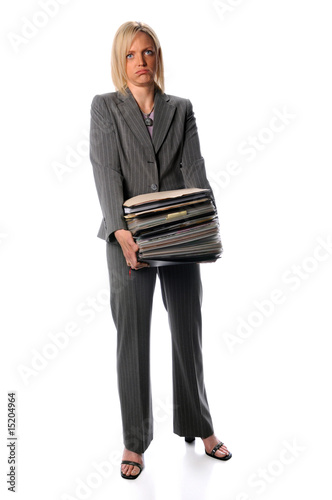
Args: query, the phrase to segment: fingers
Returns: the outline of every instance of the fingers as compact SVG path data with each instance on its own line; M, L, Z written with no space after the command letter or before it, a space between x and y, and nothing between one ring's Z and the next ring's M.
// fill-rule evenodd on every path
M127 266L134 270L138 270L146 267L150 267L149 264L142 262L138 262L135 255L131 260L127 260Z
M139 264L137 260L137 257L136 252L127 250L123 252L126 260L127 266L131 267L132 269L136 269L136 268Z
M137 270L141 269L145 267L149 267L150 266L146 263L140 262L137 260L137 252L139 248L137 244L134 241L129 251L128 249L124 251L124 255L128 266L135 270Z
M134 240L132 235L130 231L124 230L119 230L114 233L122 249L122 251L128 267L130 267L134 270L138 270L149 266L147 263L137 262L137 254L139 247Z
M128 252L132 252L134 253L138 251L138 246L134 240L132 235L130 231L126 230L119 230L114 233L116 238L120 245L123 250L124 253Z
M132 254L136 254L136 253L139 249L138 245L136 244L134 240L132 242L130 241L126 243L128 244L123 246L123 247L126 252Z
M145 263L140 263L136 266L135 270L137 270L145 268L150 267L149 264Z

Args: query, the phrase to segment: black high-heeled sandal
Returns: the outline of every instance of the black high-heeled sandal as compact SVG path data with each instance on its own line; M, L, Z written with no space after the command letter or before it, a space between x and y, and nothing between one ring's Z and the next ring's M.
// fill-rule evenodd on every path
M137 462L125 460L122 460L121 464L132 465L139 468L139 473L135 475L130 475L128 476L121 471L123 470L120 470L122 478L128 479L131 480L138 479L136 478L140 475L144 468L144 465L141 464Z
M225 461L229 460L232 456L232 453L228 451L228 454L223 457L219 457L215 455L216 451L219 450L224 443L223 442L219 442L213 449L210 454L205 449L205 452L208 456L218 460Z
M191 443L195 441L195 437L185 437L185 442L190 443Z

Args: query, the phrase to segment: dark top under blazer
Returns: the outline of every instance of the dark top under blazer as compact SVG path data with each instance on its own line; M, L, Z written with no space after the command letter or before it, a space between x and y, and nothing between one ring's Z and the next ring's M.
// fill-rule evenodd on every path
M211 189L206 176L204 161L201 155L197 128L192 106L190 100L164 94L160 90L156 91L154 106L154 124L152 141L139 108L131 92L127 88L127 96L114 92L94 96L91 107L90 150L90 156L98 195L103 215L103 219L97 236L109 242L116 241L113 232L119 229L127 229L123 214L123 202L130 197L149 192L195 187Z

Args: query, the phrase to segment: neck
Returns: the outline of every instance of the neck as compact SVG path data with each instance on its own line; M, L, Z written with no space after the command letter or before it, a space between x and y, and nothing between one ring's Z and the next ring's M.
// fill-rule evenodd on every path
M146 114L150 113L154 105L154 101L155 89L154 85L147 87L140 87L131 85L128 81L128 86L136 101L141 110Z

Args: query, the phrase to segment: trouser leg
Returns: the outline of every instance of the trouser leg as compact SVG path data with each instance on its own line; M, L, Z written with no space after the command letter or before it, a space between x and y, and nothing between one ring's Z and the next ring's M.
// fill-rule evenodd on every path
M174 432L181 436L197 436L205 438L213 434L213 426L208 404L204 382L202 352L201 304L202 298L202 288L200 276L200 269L198 264L186 264L184 265L166 266L158 268L161 285L163 301L168 313L169 321L172 337L173 400L174 408Z
M110 281L111 309L113 318L117 331L117 362L118 384L123 427L124 443L126 448L137 453L143 453L149 445L153 437L153 421L150 376L150 328L153 298L156 276L156 269L148 268L130 272L122 253L121 247L116 243L107 243L107 259Z

